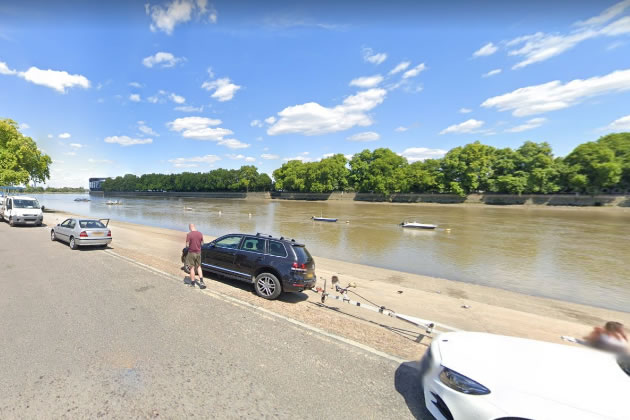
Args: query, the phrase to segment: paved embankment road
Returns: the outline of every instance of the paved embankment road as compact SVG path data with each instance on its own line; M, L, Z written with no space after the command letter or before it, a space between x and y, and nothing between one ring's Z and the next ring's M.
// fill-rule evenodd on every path
M50 241L48 227L10 227L2 222L0 232L0 418L144 418L158 416L162 418L206 417L347 418L425 418L416 371L408 366L242 305L204 293L115 256L101 249L72 251L65 244Z

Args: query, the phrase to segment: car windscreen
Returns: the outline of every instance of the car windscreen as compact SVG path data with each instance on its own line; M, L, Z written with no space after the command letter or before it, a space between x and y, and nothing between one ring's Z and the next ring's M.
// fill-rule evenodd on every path
M305 247L300 245L294 245L293 248L297 256L299 264L300 263L304 263L312 261L312 257L311 255Z
M14 199L13 201L15 209L16 208L30 208L28 209L40 208L39 204L37 200L21 199Z
M629 376L630 376L630 354L626 355L621 355L617 358L617 362L621 369Z
M80 227L84 229L87 228L87 229L94 228L92 229L101 228L107 228L104 224L97 220L80 220L79 223Z

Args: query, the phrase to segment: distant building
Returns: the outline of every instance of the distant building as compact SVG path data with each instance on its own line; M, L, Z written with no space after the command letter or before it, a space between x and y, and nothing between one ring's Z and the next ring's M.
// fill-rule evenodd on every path
M89 178L89 187L90 191L103 191L102 188L102 183L108 178Z

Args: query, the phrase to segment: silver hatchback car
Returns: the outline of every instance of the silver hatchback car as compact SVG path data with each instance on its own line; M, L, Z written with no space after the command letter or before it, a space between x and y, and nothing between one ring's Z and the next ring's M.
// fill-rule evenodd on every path
M68 243L71 249L78 249L79 246L99 246L106 247L112 240L111 230L107 227L110 219L102 219L98 220L92 219L70 218L51 228L51 241L61 240Z

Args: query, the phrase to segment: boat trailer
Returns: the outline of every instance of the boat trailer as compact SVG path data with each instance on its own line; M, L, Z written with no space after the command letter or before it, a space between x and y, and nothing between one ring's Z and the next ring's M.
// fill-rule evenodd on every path
M369 304L364 303L350 299L348 292L353 293L365 300L368 300L355 293L348 289L356 287L356 284L350 283L345 288L340 286L337 276L332 276L332 282L335 287L335 291L341 295L332 295L326 291L327 283L327 279L324 279L324 288L315 287L310 290L321 295L320 303L325 304L327 299L334 299L350 305L366 309L394 318L399 319L420 328L424 329L425 334L419 334L415 341L420 343L425 335L443 331L434 328L438 325L443 328L453 331L458 331L458 329L446 325L438 324L436 322L398 313L384 306L379 306L373 303Z

